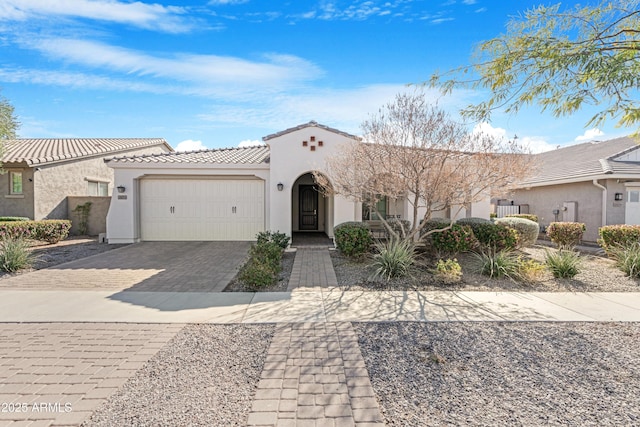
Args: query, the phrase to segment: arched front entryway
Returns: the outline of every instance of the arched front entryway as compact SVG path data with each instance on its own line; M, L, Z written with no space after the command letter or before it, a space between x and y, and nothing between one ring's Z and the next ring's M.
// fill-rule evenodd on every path
M313 173L309 172L298 177L295 181L291 189L291 195L292 219L291 228L295 237L301 237L305 235L310 238L317 237L333 237L333 226L334 222L333 207L333 196L324 193L314 178Z

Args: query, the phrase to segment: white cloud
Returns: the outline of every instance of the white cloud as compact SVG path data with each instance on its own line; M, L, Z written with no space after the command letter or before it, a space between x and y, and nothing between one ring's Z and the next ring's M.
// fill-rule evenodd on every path
M133 2L123 2L115 0L3 0L0 4L0 20L13 20L24 21L38 18L49 19L53 16L80 18L128 24L147 29L159 30L174 33L188 31L190 27L181 16L186 13L186 9L178 6L165 6L157 3L149 4L137 1Z
M238 145L238 147L247 147L260 146L265 144L261 141L257 140L242 140Z
M235 57L179 53L163 56L158 55L154 56L143 52L86 40L57 38L28 41L23 41L24 45L40 51L48 56L86 66L140 76L151 76L159 78L166 78L213 87L217 85L230 90L229 84L236 84L238 89L249 87L253 89L260 87L275 88L315 78L322 74L321 70L313 64L296 56L272 53L263 55L263 61L252 61Z
M175 150L179 152L186 151L194 151L207 149L207 147L199 140L185 140L181 142L175 147Z
M528 150L532 153L539 153L555 149L556 147L548 143L545 138L537 136L519 136L517 139L517 143L521 145L524 149ZM481 133L504 141L512 139L516 136L515 133L508 132L507 130L499 127L494 127L490 124L486 122L482 122L475 126L472 131L474 133ZM512 136L506 136L508 135L514 135Z
M243 4L248 2L248 0L211 0L207 3L210 5L226 5Z
M602 136L605 134L600 129L596 128L592 128L585 131L583 135L577 136L574 140L574 141L579 142L586 141L590 141L596 138L597 137Z

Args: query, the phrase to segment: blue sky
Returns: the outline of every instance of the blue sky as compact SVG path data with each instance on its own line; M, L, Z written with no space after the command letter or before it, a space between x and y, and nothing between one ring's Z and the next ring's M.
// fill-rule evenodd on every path
M503 33L508 17L537 5L541 1L463 0L270 1L266 0L139 1L113 0L1 0L0 5L0 93L13 104L21 122L20 137L164 137L173 147L200 148L228 147L259 141L263 136L312 120L358 135L362 121L412 83L424 82L437 70L443 71L468 63L475 44ZM592 138L608 139L635 131L615 128L611 122L601 129L585 129L591 111L584 111L568 118L556 119L531 107L515 115L495 114L491 123L482 125L485 130L509 138L516 134L536 151ZM482 97L482 93L461 90L443 99L435 91L428 94L443 108L453 112Z

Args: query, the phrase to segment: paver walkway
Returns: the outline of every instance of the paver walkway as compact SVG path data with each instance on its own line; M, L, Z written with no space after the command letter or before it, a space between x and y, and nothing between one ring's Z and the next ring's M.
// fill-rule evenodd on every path
M304 287L321 288L333 287L337 286L337 280L330 257L328 248L298 248L296 254L287 290L299 289Z
M368 426L372 427L384 425L366 367L358 345L356 335L350 323L298 323L294 324L279 324L268 351L265 364L247 423L251 426L303 427L308 426Z

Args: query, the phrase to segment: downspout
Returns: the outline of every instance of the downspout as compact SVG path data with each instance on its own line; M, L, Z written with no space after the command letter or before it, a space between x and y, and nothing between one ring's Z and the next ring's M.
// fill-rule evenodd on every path
M593 182L593 185L601 189L602 191L602 217L601 226L603 226L607 225L607 189L604 185L599 184L597 179L593 179L592 184Z

